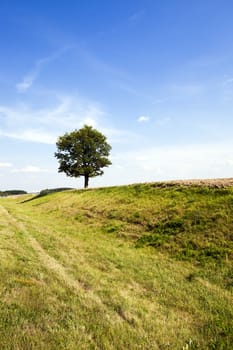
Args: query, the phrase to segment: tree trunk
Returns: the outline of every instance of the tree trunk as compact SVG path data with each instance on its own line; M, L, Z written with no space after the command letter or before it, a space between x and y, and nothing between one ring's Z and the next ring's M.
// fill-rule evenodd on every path
M88 188L89 176L87 175L85 175L84 188Z

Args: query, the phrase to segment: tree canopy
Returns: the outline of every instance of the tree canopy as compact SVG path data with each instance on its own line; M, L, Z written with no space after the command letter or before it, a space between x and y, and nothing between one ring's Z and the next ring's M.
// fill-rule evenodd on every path
M59 162L59 166L58 171L66 173L67 176L76 177L84 176L84 187L88 188L89 178L104 174L102 168L109 166L111 162L108 158L111 148L107 141L105 136L97 130L90 126L84 125L84 127L69 133L65 133L64 135L59 137L56 144L57 148L55 155Z

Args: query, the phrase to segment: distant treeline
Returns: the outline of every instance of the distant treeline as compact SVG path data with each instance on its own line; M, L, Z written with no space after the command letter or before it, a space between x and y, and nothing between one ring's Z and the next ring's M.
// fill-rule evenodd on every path
M1 197L14 195L18 195L27 194L27 192L23 190L8 190L6 191L0 191L0 195Z
M33 197L25 200L25 201L21 202L23 203L31 201L41 197L45 197L44 196L58 192L60 192L70 190L74 190L74 188L67 187L63 187L61 188L45 189L40 191L40 192Z
M36 196L37 198L40 197L50 194L58 192L60 192L68 190L72 190L75 188L65 187L60 187L62 188L45 189L40 191L40 193Z

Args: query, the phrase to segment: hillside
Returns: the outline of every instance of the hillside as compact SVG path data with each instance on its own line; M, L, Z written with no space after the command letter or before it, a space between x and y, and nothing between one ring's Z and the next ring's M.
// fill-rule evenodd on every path
M223 182L219 180L174 182L145 184L87 190L72 190L48 194L35 198L29 195L18 198L0 198L0 255L1 259L0 280L1 305L0 312L0 349L173 349L231 349L233 342L233 198L232 179Z

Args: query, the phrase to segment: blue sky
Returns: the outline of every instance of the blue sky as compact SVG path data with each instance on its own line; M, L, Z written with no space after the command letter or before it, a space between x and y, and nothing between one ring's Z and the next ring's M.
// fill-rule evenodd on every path
M0 138L1 143L0 162L0 190L18 188L32 191L61 186L83 187L83 178L73 179L57 173L58 165L54 154L56 150L55 143L58 136L88 124L103 132L112 146L111 158L113 165L105 170L104 176L91 179L90 186L99 186L174 179L228 177L233 177L233 44L233 2L224 0L185 0L119 0L115 1L103 0L56 0L25 1L0 0Z

